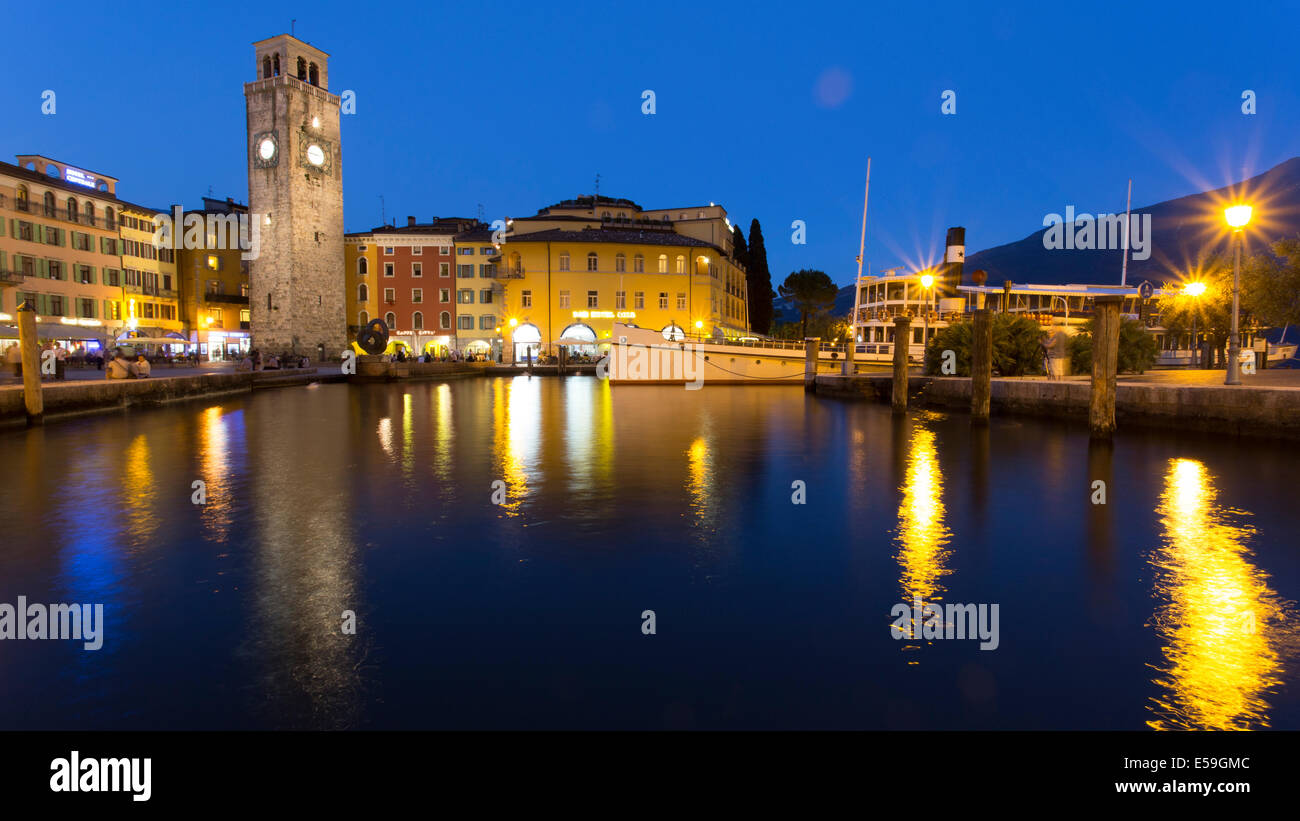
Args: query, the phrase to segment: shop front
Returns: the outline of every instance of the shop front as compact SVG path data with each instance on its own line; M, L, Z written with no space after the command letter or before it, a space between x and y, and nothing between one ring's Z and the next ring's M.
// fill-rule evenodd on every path
M199 332L199 340L198 345L200 358L209 361L226 361L238 359L248 354L251 348L251 336L249 332L243 331L224 331L208 330Z

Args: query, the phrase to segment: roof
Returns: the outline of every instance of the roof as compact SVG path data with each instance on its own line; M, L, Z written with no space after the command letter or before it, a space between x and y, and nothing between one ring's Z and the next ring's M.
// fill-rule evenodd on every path
M654 231L644 231L633 229L603 228L597 229L587 228L581 231L568 231L561 229L552 229L516 235L507 235L506 242L564 242L587 243L614 243L708 248L719 249L710 243L695 238L674 233Z
M474 228L456 235L454 241L461 242L471 242L492 243L494 231L487 226Z
M622 207L632 208L640 211L641 207L631 200L623 198L615 198L604 196L595 197L588 195L562 201L539 210L538 214L543 214L550 209L592 208L594 204L603 206Z
M116 195L67 182L59 177L53 177L9 163L0 161L0 172L51 188L80 194L84 196L121 203L130 206L129 202L119 199Z

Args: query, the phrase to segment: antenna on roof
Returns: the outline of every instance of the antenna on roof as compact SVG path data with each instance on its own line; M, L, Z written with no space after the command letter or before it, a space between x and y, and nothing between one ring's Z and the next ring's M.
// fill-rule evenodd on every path
M599 191L600 175L598 172L595 177L595 195L593 199L593 216L595 216L599 197Z
M484 207L482 203L479 203L477 207L477 220L482 221L484 214Z

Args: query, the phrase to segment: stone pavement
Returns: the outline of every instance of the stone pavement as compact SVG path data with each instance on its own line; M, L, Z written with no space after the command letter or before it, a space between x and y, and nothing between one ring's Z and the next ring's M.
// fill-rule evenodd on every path
M154 366L150 378L156 379L194 376L208 374L237 373L236 362L204 362L195 367L176 367ZM104 371L93 368L66 368L64 382L105 380ZM14 377L9 369L5 368L0 375L0 387L21 387L21 379ZM321 365L313 365L318 375L335 375L340 373L340 366L337 362ZM300 372L298 368L284 369L258 372L288 376ZM42 381L46 384L59 384L59 381L48 377Z

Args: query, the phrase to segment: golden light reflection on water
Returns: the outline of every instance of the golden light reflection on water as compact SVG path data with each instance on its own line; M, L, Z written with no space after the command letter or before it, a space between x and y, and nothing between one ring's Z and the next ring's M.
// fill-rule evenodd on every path
M231 486L230 445L226 424L221 406L214 406L206 409L201 413L199 429L199 451L201 475L206 487L206 502L200 509L201 519L205 527L217 541L226 541L233 514L234 496Z
M127 531L137 544L147 542L156 530L159 518L155 509L157 494L151 463L151 453L146 435L142 433L136 436L127 447L125 454L125 470L126 484L124 497L127 508Z
M697 524L707 529L712 529L715 524L715 511L712 501L714 496L713 483L713 467L708 440L703 436L698 436L692 442L687 451L688 463L688 489L690 496L690 505Z
M944 523L943 481L938 460L935 433L917 425L912 431L909 442L896 535L899 550L895 556L901 567L900 582L904 603L911 607L917 598L924 604L941 602L946 589L940 583L941 578L952 571L944 565L950 553L945 547L951 539L951 532ZM911 635L919 638L922 622L910 617ZM918 644L903 644L903 650L916 650Z
M539 386L541 382L522 377L509 380L497 380L493 386L493 452L497 473L505 484L505 500L500 506L507 516L519 516L522 505L529 492L528 485L530 478L536 479L536 459L542 427Z
M934 433L918 426L912 432L900 507L897 534L899 549L897 557L902 570L900 582L907 603L918 596L924 602L941 600L944 589L939 580L950 572L944 565L949 553L945 548L952 535L944 523L943 484L938 461Z
M1267 575L1252 563L1249 545L1255 530L1237 521L1241 513L1218 507L1214 478L1200 461L1175 458L1170 461L1157 513L1163 527L1163 542L1150 559L1156 571L1154 594L1163 601L1152 622L1165 644L1158 677L1153 681L1163 690L1149 706L1155 717L1146 723L1156 730L1237 730L1269 727L1267 695L1281 682L1281 673L1294 649L1295 617L1267 585Z
M412 402L412 395L404 392L403 396L402 425L402 451L401 464L403 476L410 482L414 469L413 423Z
M440 485L450 483L453 464L452 451L452 394L450 386L445 382L434 388L434 430L435 436L433 464L434 474Z

